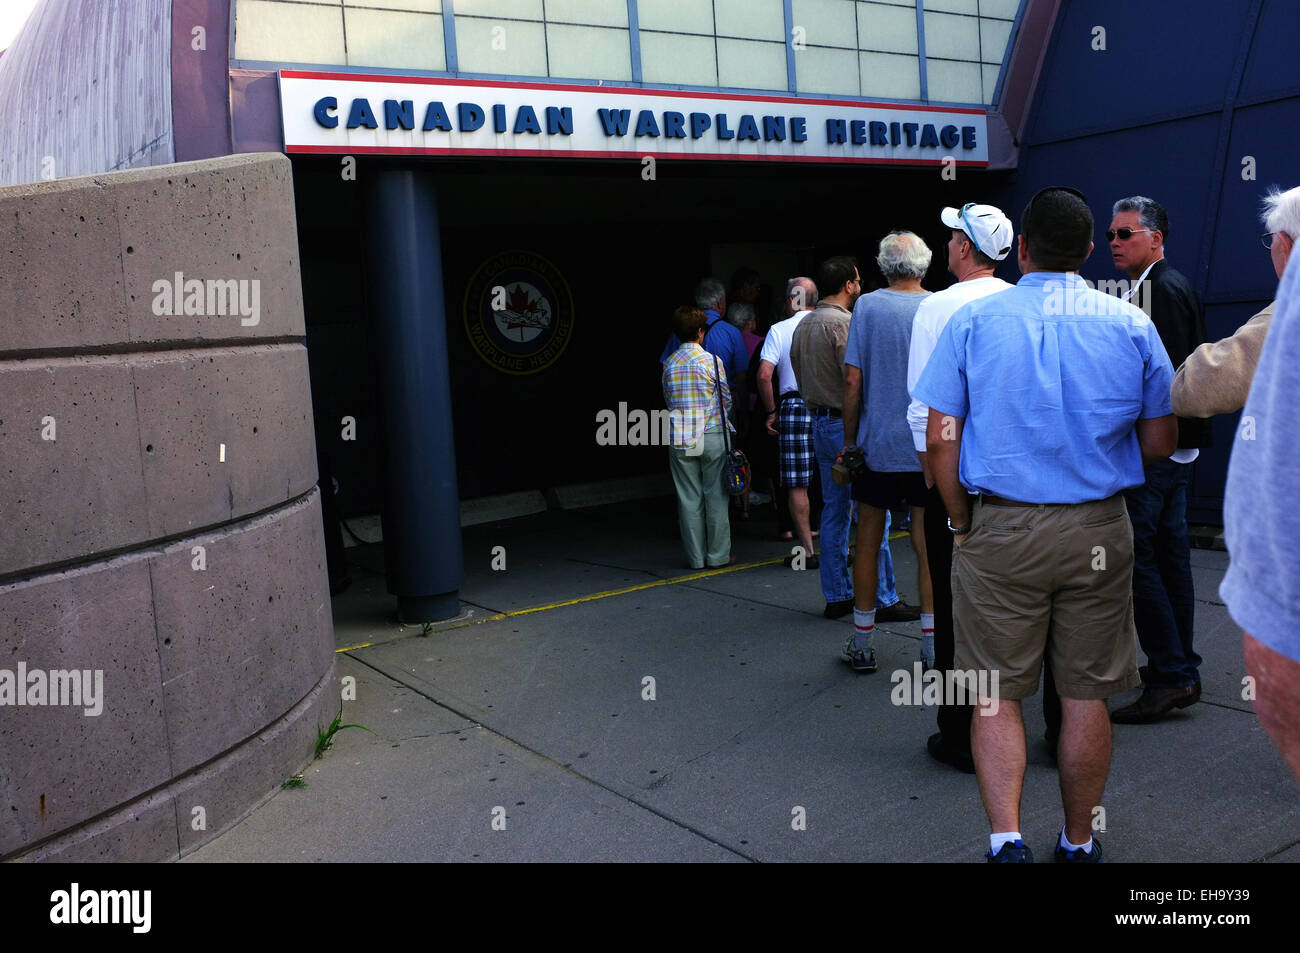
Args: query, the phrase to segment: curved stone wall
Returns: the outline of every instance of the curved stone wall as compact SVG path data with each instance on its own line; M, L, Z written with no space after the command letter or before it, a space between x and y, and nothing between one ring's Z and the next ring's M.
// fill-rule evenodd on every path
M223 158L0 189L0 552L0 858L154 860L178 857L232 825L309 760L317 731L337 710L332 625L318 491L290 163L281 155Z

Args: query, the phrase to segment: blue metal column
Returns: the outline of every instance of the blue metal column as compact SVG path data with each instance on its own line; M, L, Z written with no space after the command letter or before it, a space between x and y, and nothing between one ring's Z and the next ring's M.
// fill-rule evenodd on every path
M421 622L450 618L459 613L458 591L463 571L436 192L428 175L408 168L373 166L362 172L366 190L367 292L376 338L386 442L383 530L388 591L397 596L400 621Z

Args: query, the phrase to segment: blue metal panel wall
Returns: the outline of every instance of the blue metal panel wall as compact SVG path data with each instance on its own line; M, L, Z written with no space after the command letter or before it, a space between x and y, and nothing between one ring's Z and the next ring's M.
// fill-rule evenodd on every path
M1300 168L1294 163L1294 130L1300 127L1300 90L1290 48L1300 31L1300 5L1283 0L1153 0L1139 4L1121 0L1065 0L1044 65L1018 175L1003 200L1015 220L1031 194L1047 184L1069 184L1088 194L1096 220L1096 249L1082 274L1091 280L1121 278L1111 265L1104 237L1113 200L1131 194L1148 194L1168 207L1171 224L1166 258L1194 282L1206 302L1208 333L1216 339L1232 332L1272 298L1276 282L1266 251L1258 244L1260 199L1271 185L1300 186ZM1223 492L1236 415L1215 422L1215 446L1202 453L1194 472L1189 520L1221 524ZM1243 179L1243 159L1253 156L1257 179ZM1105 49L1094 49L1099 27L1105 30Z

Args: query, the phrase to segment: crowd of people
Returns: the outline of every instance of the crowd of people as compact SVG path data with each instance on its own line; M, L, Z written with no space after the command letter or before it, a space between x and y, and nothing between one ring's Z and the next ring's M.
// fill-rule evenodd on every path
M1106 237L1114 266L1128 277L1117 296L1095 290L1077 274L1093 250L1094 218L1085 196L1070 187L1050 187L1031 198L1016 229L1000 208L974 203L939 211L952 286L932 294L923 287L933 252L916 233L897 229L880 239L876 263L887 286L864 295L857 260L839 255L786 284L785 315L760 339L755 332L758 273L742 270L728 288L712 277L698 283L695 306L678 308L661 361L666 406L685 412L669 452L685 555L692 568L725 566L731 558L728 492L722 480L727 446L743 438L759 472L775 475L789 535L809 558L787 558L787 566L819 569L827 619L854 615L842 656L854 672L876 672L875 623L920 619L924 669L997 673L997 704L945 696L926 749L939 761L976 776L990 825L989 862L1033 861L1018 827L1027 748L1020 701L1035 694L1043 673L1048 744L1060 773L1064 824L1052 849L1057 862L1100 862L1103 851L1090 826L1109 772L1113 723L1143 725L1200 701L1200 658L1193 646L1194 597L1186 508L1192 464L1211 441L1209 417L1245 409L1233 446L1225 502L1225 531L1231 562L1221 593L1244 634L1244 654L1260 720L1300 780L1300 572L1300 543L1282 518L1282 504L1300 485L1300 460L1290 443L1288 404L1300 387L1300 266L1286 268L1300 232L1300 187L1266 196L1264 241L1281 284L1276 300L1226 340L1209 342L1203 308L1191 282L1164 257L1171 224L1164 206L1142 195L1114 201ZM898 600L888 546L890 513L906 512L917 565L918 607ZM998 264L1014 254L1022 276L1014 286L993 275ZM1109 711L1108 697L1142 685L1134 703ZM813 544L817 489L820 496L820 549Z

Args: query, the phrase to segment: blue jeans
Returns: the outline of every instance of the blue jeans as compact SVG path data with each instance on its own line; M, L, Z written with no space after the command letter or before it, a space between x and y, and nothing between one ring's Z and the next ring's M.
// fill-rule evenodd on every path
M1186 516L1186 493L1192 464L1179 464L1166 459L1147 466L1145 485L1125 490L1126 503L1133 528L1134 552L1133 591L1135 619L1139 643L1148 660L1146 684L1156 687L1184 687L1199 683L1200 658L1193 649L1194 590L1190 564L1190 547Z
M832 479L831 468L839 451L845 446L842 419L825 416L813 416L813 441L822 484L823 508L821 517L819 559L822 588L826 602L852 601L854 594L852 578L847 558L852 500L849 486L841 486ZM892 560L888 544L889 522L887 518L878 559L878 587L876 603L878 608L895 604L900 600L896 592Z
M878 583L876 601L876 609L891 606L899 602L899 597L896 591L892 557L889 545L889 539L891 528L891 513L887 510L881 545L878 555Z

